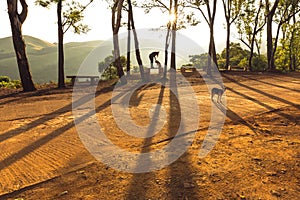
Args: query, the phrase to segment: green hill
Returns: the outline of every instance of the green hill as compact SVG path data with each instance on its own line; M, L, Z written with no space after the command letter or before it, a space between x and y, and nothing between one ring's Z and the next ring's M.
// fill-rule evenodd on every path
M42 83L52 81L57 81L57 44L52 44L34 37L28 36L23 36L26 44L26 49L32 75L35 82ZM82 62L91 51L100 44L100 41L91 41L87 42L74 42L65 44L64 48L65 50L65 74L75 74L80 66ZM0 76L4 75L8 76L13 79L19 79L19 77L16 60L11 37L10 37L0 39Z

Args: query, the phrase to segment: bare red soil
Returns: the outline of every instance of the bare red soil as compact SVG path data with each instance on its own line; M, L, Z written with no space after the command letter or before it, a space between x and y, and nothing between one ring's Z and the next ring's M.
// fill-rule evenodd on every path
M300 73L282 74L263 74L240 72L222 73L224 83L227 88L226 93L227 104L225 125L217 143L211 152L204 158L199 158L198 153L207 131L210 119L211 99L203 80L196 75L188 76L197 97L201 114L199 129L191 146L177 161L162 169L153 172L137 174L118 171L98 161L86 150L77 133L72 112L72 88L59 90L49 86L30 93L11 90L0 90L0 199L109 199L269 199L297 199L300 195ZM98 119L104 130L108 130L107 135L116 145L133 152L149 152L168 144L177 128L180 112L175 110L159 134L150 139L137 139L123 134L113 119L110 103L113 87L111 82L99 83L95 101ZM157 102L161 98L160 104L168 108L172 100L170 90L155 84L150 84L131 98L131 116L139 124L143 125L151 123L147 113L152 104Z

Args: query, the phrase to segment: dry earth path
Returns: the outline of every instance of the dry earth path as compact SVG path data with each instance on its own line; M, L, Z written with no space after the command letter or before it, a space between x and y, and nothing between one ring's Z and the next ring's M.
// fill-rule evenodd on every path
M225 109L227 114L226 122L219 140L207 157L200 159L198 153L207 131L211 115L211 99L206 87L201 79L194 76L189 77L198 100L201 114L196 137L188 151L175 162L169 166L157 171L141 174L119 172L97 161L86 149L80 140L73 122L72 107L72 88L63 90L47 89L27 94L19 93L0 96L0 199L14 199L18 198L29 199L279 199L295 199L300 196L300 147L299 129L300 125L300 73L295 73L288 75L240 73L223 73L223 81L227 88L226 95L227 105L218 105L220 109ZM148 112L152 105L158 102L166 108L168 114L168 120L161 132L151 139L138 139L124 134L117 126L113 119L111 108L112 87L109 82L99 86L96 96L96 110L100 125L114 144L133 152L148 152L162 147L172 140L177 129L180 118L180 111L169 90L158 85L150 85L136 92L131 99L131 116L139 125L146 125L150 123Z

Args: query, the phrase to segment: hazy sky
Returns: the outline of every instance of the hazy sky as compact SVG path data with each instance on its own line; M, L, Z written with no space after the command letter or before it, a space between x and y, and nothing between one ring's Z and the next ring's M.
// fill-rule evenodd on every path
M78 41L103 40L109 39L112 35L111 26L111 14L106 3L102 1L96 0L91 5L86 11L84 23L88 25L91 30L86 34L74 35L70 29L65 36L65 42ZM28 17L23 25L23 35L30 35L52 43L57 41L56 9L55 6L48 9L34 5L34 0L28 0ZM149 14L144 14L143 10L139 9L135 9L134 12L135 20L137 29L148 28L157 28L166 23L168 17L161 17L164 15L159 11L154 11ZM181 32L189 37L206 49L209 41L209 33L207 23L200 17L201 22L197 27L189 27ZM217 12L217 19L215 23L215 35L217 50L220 52L225 45L226 39L226 33L224 23L224 17L222 7L219 5ZM2 0L0 2L0 38L11 36L10 24L7 12L7 2ZM200 16L200 11L195 13ZM123 29L120 31L123 32L127 30Z

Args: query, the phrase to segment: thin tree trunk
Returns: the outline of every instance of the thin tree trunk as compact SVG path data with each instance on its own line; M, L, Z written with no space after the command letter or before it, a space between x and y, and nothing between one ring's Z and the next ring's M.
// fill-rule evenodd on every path
M169 39L170 41L170 32L171 32L170 28L170 24L168 24L167 35L166 34L165 49L165 56L164 65L163 80L166 80L167 78L167 72L168 56L168 50L170 42Z
M171 56L171 60L170 67L175 70L176 70L176 40L177 24L177 18L178 12L177 14L178 6L178 0L174 0L174 10L173 8L174 12L175 18L172 25L172 31L171 35L172 33Z
M214 0L213 3L213 8L212 13L208 2L206 4L208 12L209 20L210 37L209 54L208 64L207 73L209 75L211 75L211 71L212 61L217 67L217 59L215 47L214 36L214 24L215 16L216 12L217 0Z
M16 55L19 72L20 77L23 89L23 91L27 92L28 91L32 91L36 90L35 86L34 86L29 68L29 64L27 59L25 47L25 43L22 36L22 25L24 22L27 16L28 11L28 7L25 0L20 0L21 6L22 6L22 10L20 14L18 12L18 1L16 0L7 0L9 19L10 19L12 34L14 50Z
M139 67L140 74L143 81L146 81L145 76L144 69L142 61L139 47L139 43L137 33L135 27L134 19L133 15L133 11L132 7L131 0L128 0L129 10L129 16L131 24L131 27L133 32L135 47L135 51L136 57Z
M290 49L292 49L291 54L292 54L291 57L292 57L291 60L292 71L296 71L297 63L297 56L294 54L296 54L294 41L295 34L295 30L294 28L292 34L291 38L291 42ZM296 22L296 17L294 14L293 19L293 23L295 26Z
M128 25L127 23L128 29L127 44L127 76L130 76L130 56L131 52L130 54L131 42L131 20L130 16L131 16L129 7L131 4L130 0L128 0Z
M165 54L164 67L163 80L166 80L167 78L167 73L168 57L168 49L170 44L171 30L171 21L168 21L167 27L167 31L165 43ZM172 13L173 1L173 0L170 0L169 9L169 15L170 17Z
M126 78L125 78L123 69L121 65L120 54L119 42L119 38L118 35L121 24L121 16L122 8L124 0L120 0L116 2L112 9L112 21L113 37L114 55L117 71L118 76L121 82L121 84L126 84L127 82ZM115 16L117 13L117 19L116 16Z
M57 4L57 9L58 27L58 88L63 88L65 87L65 83L64 66L64 46L63 41L64 37L62 21L62 0L59 0Z
M227 70L230 64L230 32L231 28L230 23L231 22L227 21L227 32L226 47L226 62L225 67Z
M273 17L274 15L279 2L279 0L277 0L275 1L273 6L271 10L269 8L269 0L266 0L267 8L267 13L268 11L267 18L267 51L268 65L268 69L271 70L275 70L274 60L273 51L273 42L272 29Z

